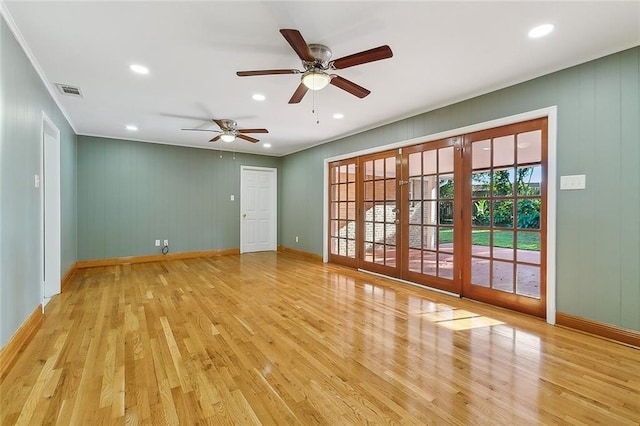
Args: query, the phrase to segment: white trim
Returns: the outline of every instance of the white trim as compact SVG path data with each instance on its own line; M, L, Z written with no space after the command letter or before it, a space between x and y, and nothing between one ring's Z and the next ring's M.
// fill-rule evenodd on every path
M43 70L19 29L8 9L4 1L5 0L0 0L0 13L4 18L10 30L27 57L55 103L60 111L66 119L68 123L76 135L78 133L72 121L57 96L56 88L48 80Z
M271 250L276 251L277 249L277 243L278 237L277 233L278 211L278 201L277 190L278 186L277 173L277 168L253 166L247 166L241 165L240 186L240 214L242 210L242 205L244 198L242 195L244 187L244 171L249 170L267 172L273 173L274 180L273 183L273 196L271 200L273 215L272 222L273 244ZM242 213L240 216L240 252L241 254L245 252L244 241L244 234L242 217Z
M557 160L556 156L557 144L557 106L552 106L518 114L445 131L418 137L407 140L330 157L324 159L323 182L323 261L328 263L328 222L329 218L328 193L328 186L329 178L328 167L329 163L351 158L433 141L517 123L544 117L548 117L548 131L547 188L547 270L546 281L547 285L546 306L546 321L550 324L555 324L556 308L556 200Z

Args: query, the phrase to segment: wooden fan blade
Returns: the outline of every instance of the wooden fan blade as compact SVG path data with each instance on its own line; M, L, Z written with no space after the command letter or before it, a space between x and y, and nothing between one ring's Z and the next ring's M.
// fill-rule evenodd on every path
M362 64L376 61L389 58L393 56L393 54L388 44L375 48L340 58L333 61L333 68L338 69L342 69Z
M310 50L306 42L301 34L298 30L292 29L280 29L280 32L287 41L291 46L298 56L304 61L311 62L316 61Z
M220 131L211 129L207 129L189 128L184 128L180 130L187 131L198 131L213 132L220 133Z
M216 123L219 127L221 130L225 130L225 126L223 121L219 119L212 119L212 121Z
M236 137L253 143L257 143L259 140L255 138L242 134L238 133L237 135L236 133Z
M309 89L301 82L296 90L290 99L288 103L291 104L299 103L305 95Z
M350 81L339 76L333 76L330 83L335 86L340 88L360 98L363 98L370 94L370 91Z
M217 136L210 140L209 142L214 142L218 141L221 137L221 135L217 135Z
M238 129L238 132L243 133L269 133L267 129L263 129L255 128L253 129Z
M236 72L237 76L254 76L266 75L289 74L298 74L302 71L295 69L274 69L272 70L264 70L244 71L240 71Z

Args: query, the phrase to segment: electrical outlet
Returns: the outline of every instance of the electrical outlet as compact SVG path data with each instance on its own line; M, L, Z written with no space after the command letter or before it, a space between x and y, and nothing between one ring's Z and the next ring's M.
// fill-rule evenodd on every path
M169 240L165 239L163 242L163 246L168 246L169 244Z
M155 245L156 247L160 247L161 243L160 245L160 240L158 239L155 240Z
M299 238L297 235L295 238L295 242L298 243L299 242Z

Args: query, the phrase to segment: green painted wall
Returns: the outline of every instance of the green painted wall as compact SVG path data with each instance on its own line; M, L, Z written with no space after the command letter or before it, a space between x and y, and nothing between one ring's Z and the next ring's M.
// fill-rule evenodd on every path
M240 247L240 165L246 165L279 168L280 158L243 154L221 153L216 151L83 136L78 136L78 260L146 255L160 253L160 248L154 246L154 239L169 239L170 252L184 252L236 248ZM231 194L235 195L235 201L230 201Z
M18 328L41 302L41 280L39 267L42 263L41 249L40 190L34 187L34 175L41 174L41 128L43 111L51 118L60 131L61 145L61 274L66 273L76 260L76 141L73 131L44 86L38 75L14 37L4 19L0 17L0 347L5 345Z
M282 230L280 245L322 254L323 160L335 156L453 129L554 105L558 107L557 175L587 174L587 189L582 191L557 191L557 311L640 331L640 161L640 47L632 49L462 102L294 154L282 158L281 219L288 226ZM295 243L295 235L300 235L300 243Z

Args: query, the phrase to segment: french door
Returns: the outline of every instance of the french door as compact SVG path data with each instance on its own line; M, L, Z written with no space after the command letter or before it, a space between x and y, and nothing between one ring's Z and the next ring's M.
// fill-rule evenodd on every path
M341 161L330 164L330 211L329 260L335 262L425 285L496 305L539 316L546 316L546 160L547 120L539 119Z

